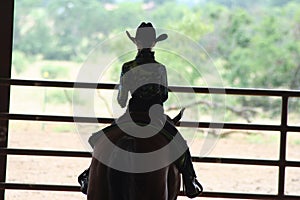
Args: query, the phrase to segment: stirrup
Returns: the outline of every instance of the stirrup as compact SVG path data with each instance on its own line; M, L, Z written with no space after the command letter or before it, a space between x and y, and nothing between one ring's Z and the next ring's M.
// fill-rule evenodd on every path
M87 194L88 183L89 179L89 169L86 170L78 176L78 182L80 185L80 190L83 194Z
M197 177L190 177L192 178L188 181L192 181L195 182L191 184L194 184L192 185L197 184L195 185L199 187L199 191L193 194L188 194L186 188L186 180L183 176L183 173L182 175L183 185L183 191L184 195L185 195L189 198L193 198L197 197L203 193L203 187L196 178Z

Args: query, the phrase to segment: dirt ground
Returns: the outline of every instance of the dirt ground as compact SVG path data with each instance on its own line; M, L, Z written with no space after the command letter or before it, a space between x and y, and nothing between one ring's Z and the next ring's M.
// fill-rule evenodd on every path
M261 194L277 194L278 180L278 168L261 166L246 165L216 164L194 163L198 177L204 187L205 191L250 193ZM12 183L56 184L63 185L77 185L77 176L85 169L89 166L90 159L86 158L46 157L40 156L18 156L8 155L7 176L7 182ZM209 154L204 156L262 159L278 159L279 155L279 134L257 134L234 133L224 138L219 138L217 143ZM29 124L20 131L15 131L19 128L12 128L9 137L9 148L16 148L68 150L86 151L79 135L74 131L63 132L57 133L50 130L46 126L43 131L34 128ZM42 199L61 200L69 199L76 200L81 200L86 199L86 196L78 192L59 192L37 191L11 190L6 190L6 200L38 200ZM296 195L300 195L300 168L286 168L286 194ZM295 134L288 138L288 147L287 158L291 160L300 160L300 137ZM193 155L198 156L203 148L204 137L200 137L187 140ZM179 199L188 199L181 196ZM13 125L18 127L18 122Z

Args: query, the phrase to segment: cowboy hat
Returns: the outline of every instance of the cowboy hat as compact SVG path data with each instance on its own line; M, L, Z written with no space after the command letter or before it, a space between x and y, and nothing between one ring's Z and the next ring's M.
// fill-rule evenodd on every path
M157 37L156 36L156 32L151 23L148 23L142 22L139 26L136 31L136 36L134 37L133 38L127 30L126 33L130 40L139 47L142 48L152 48L157 42L165 40L168 37L167 34L162 34Z

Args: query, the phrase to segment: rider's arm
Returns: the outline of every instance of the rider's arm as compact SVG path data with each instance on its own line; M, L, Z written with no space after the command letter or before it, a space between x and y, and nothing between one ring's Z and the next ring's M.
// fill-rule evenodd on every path
M161 77L162 83L162 101L165 102L168 98L168 87L167 74L165 66L162 65L162 74L161 72L162 78Z
M126 82L126 78L124 77L126 65L125 63L122 67L122 70L120 78L120 82L118 90L118 95L117 99L120 106L123 108L127 105L126 104L128 96L128 90Z

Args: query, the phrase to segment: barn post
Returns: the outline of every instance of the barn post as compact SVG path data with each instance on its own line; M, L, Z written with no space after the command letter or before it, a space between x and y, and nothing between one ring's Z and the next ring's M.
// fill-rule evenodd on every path
M14 4L14 0L2 0L0 3L0 79L11 79L11 63L12 51L13 29L13 22ZM0 86L0 113L9 113L10 89L10 85L6 84ZM8 143L8 129L9 119L0 119L0 148L6 148ZM7 154L0 154L0 182L5 183L6 177ZM4 200L5 196L5 189L0 189L0 200Z

